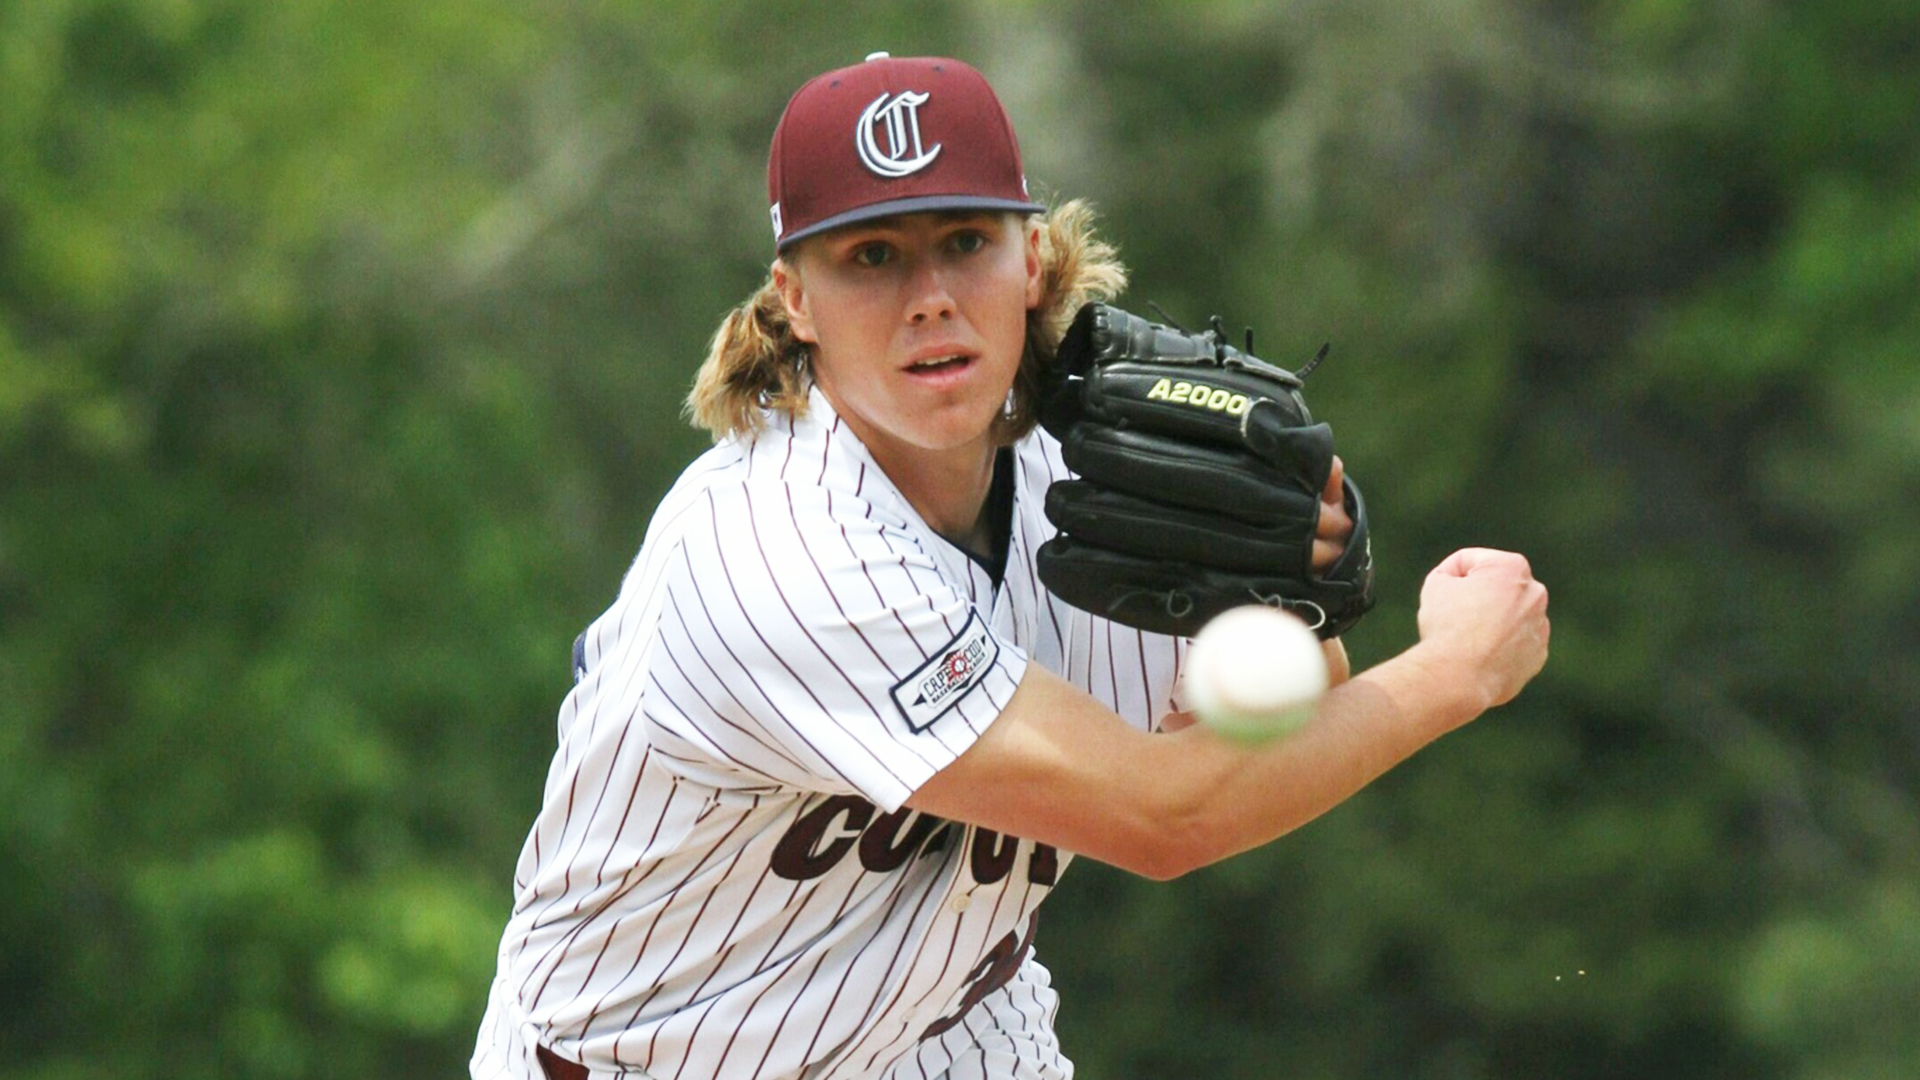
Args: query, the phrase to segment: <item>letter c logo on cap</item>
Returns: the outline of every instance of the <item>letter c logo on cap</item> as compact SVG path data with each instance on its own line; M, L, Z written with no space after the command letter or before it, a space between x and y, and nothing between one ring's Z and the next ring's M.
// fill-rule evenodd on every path
M928 166L941 151L941 143L924 149L917 114L918 108L930 99L930 95L908 90L895 95L882 94L863 111L857 125L856 148L862 164L877 175L892 179L908 176ZM876 137L877 130L884 128L886 147L883 151Z

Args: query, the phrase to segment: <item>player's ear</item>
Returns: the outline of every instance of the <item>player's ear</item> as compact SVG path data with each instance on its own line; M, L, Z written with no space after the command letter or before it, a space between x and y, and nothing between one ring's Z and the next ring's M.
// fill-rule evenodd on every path
M1025 255L1027 276L1026 293L1026 306L1029 311L1038 309L1044 296L1044 268L1041 252L1040 225L1033 217L1023 219L1025 238Z
M790 264L784 257L775 260L772 266L772 275L774 286L781 296L791 331L796 339L809 344L817 344L817 338L808 307L808 297L803 286L802 276L797 266Z

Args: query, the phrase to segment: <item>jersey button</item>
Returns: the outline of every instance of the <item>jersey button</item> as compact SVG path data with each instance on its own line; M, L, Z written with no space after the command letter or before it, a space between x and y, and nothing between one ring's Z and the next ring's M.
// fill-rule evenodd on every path
M950 903L951 910L956 913L961 913L967 910L970 905L971 899L970 894L962 893L954 896Z

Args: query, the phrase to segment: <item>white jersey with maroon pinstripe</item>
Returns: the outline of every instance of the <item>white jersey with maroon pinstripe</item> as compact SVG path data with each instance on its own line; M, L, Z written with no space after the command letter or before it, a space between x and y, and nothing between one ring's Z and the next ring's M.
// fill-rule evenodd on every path
M1032 550L1053 532L1040 509L1048 483L1065 472L1052 438L1037 432L1014 448L1011 545L1001 581L925 525L816 389L806 419L775 417L757 438L724 442L693 463L661 504L615 604L584 634L577 684L560 709L558 750L515 876L515 904L472 1066L475 1078L539 1077L535 1043L603 1074L673 1079L1072 1075L1052 1036L1053 991L1031 952L1036 910L1070 856L1049 847L916 813L902 805L920 784L963 752L1003 709L1030 661L1059 673L1143 728L1170 709L1180 643L1110 624L1055 601L1034 578Z

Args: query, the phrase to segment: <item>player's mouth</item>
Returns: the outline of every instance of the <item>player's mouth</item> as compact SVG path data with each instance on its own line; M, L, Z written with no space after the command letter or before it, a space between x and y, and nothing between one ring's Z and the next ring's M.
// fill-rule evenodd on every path
M909 363L904 370L909 376L921 381L934 384L942 384L963 376L971 367L977 358L971 354L964 352L936 352L916 358Z
M970 363L970 358L963 355L954 355L918 361L910 365L908 370L917 373L933 373L952 369Z

